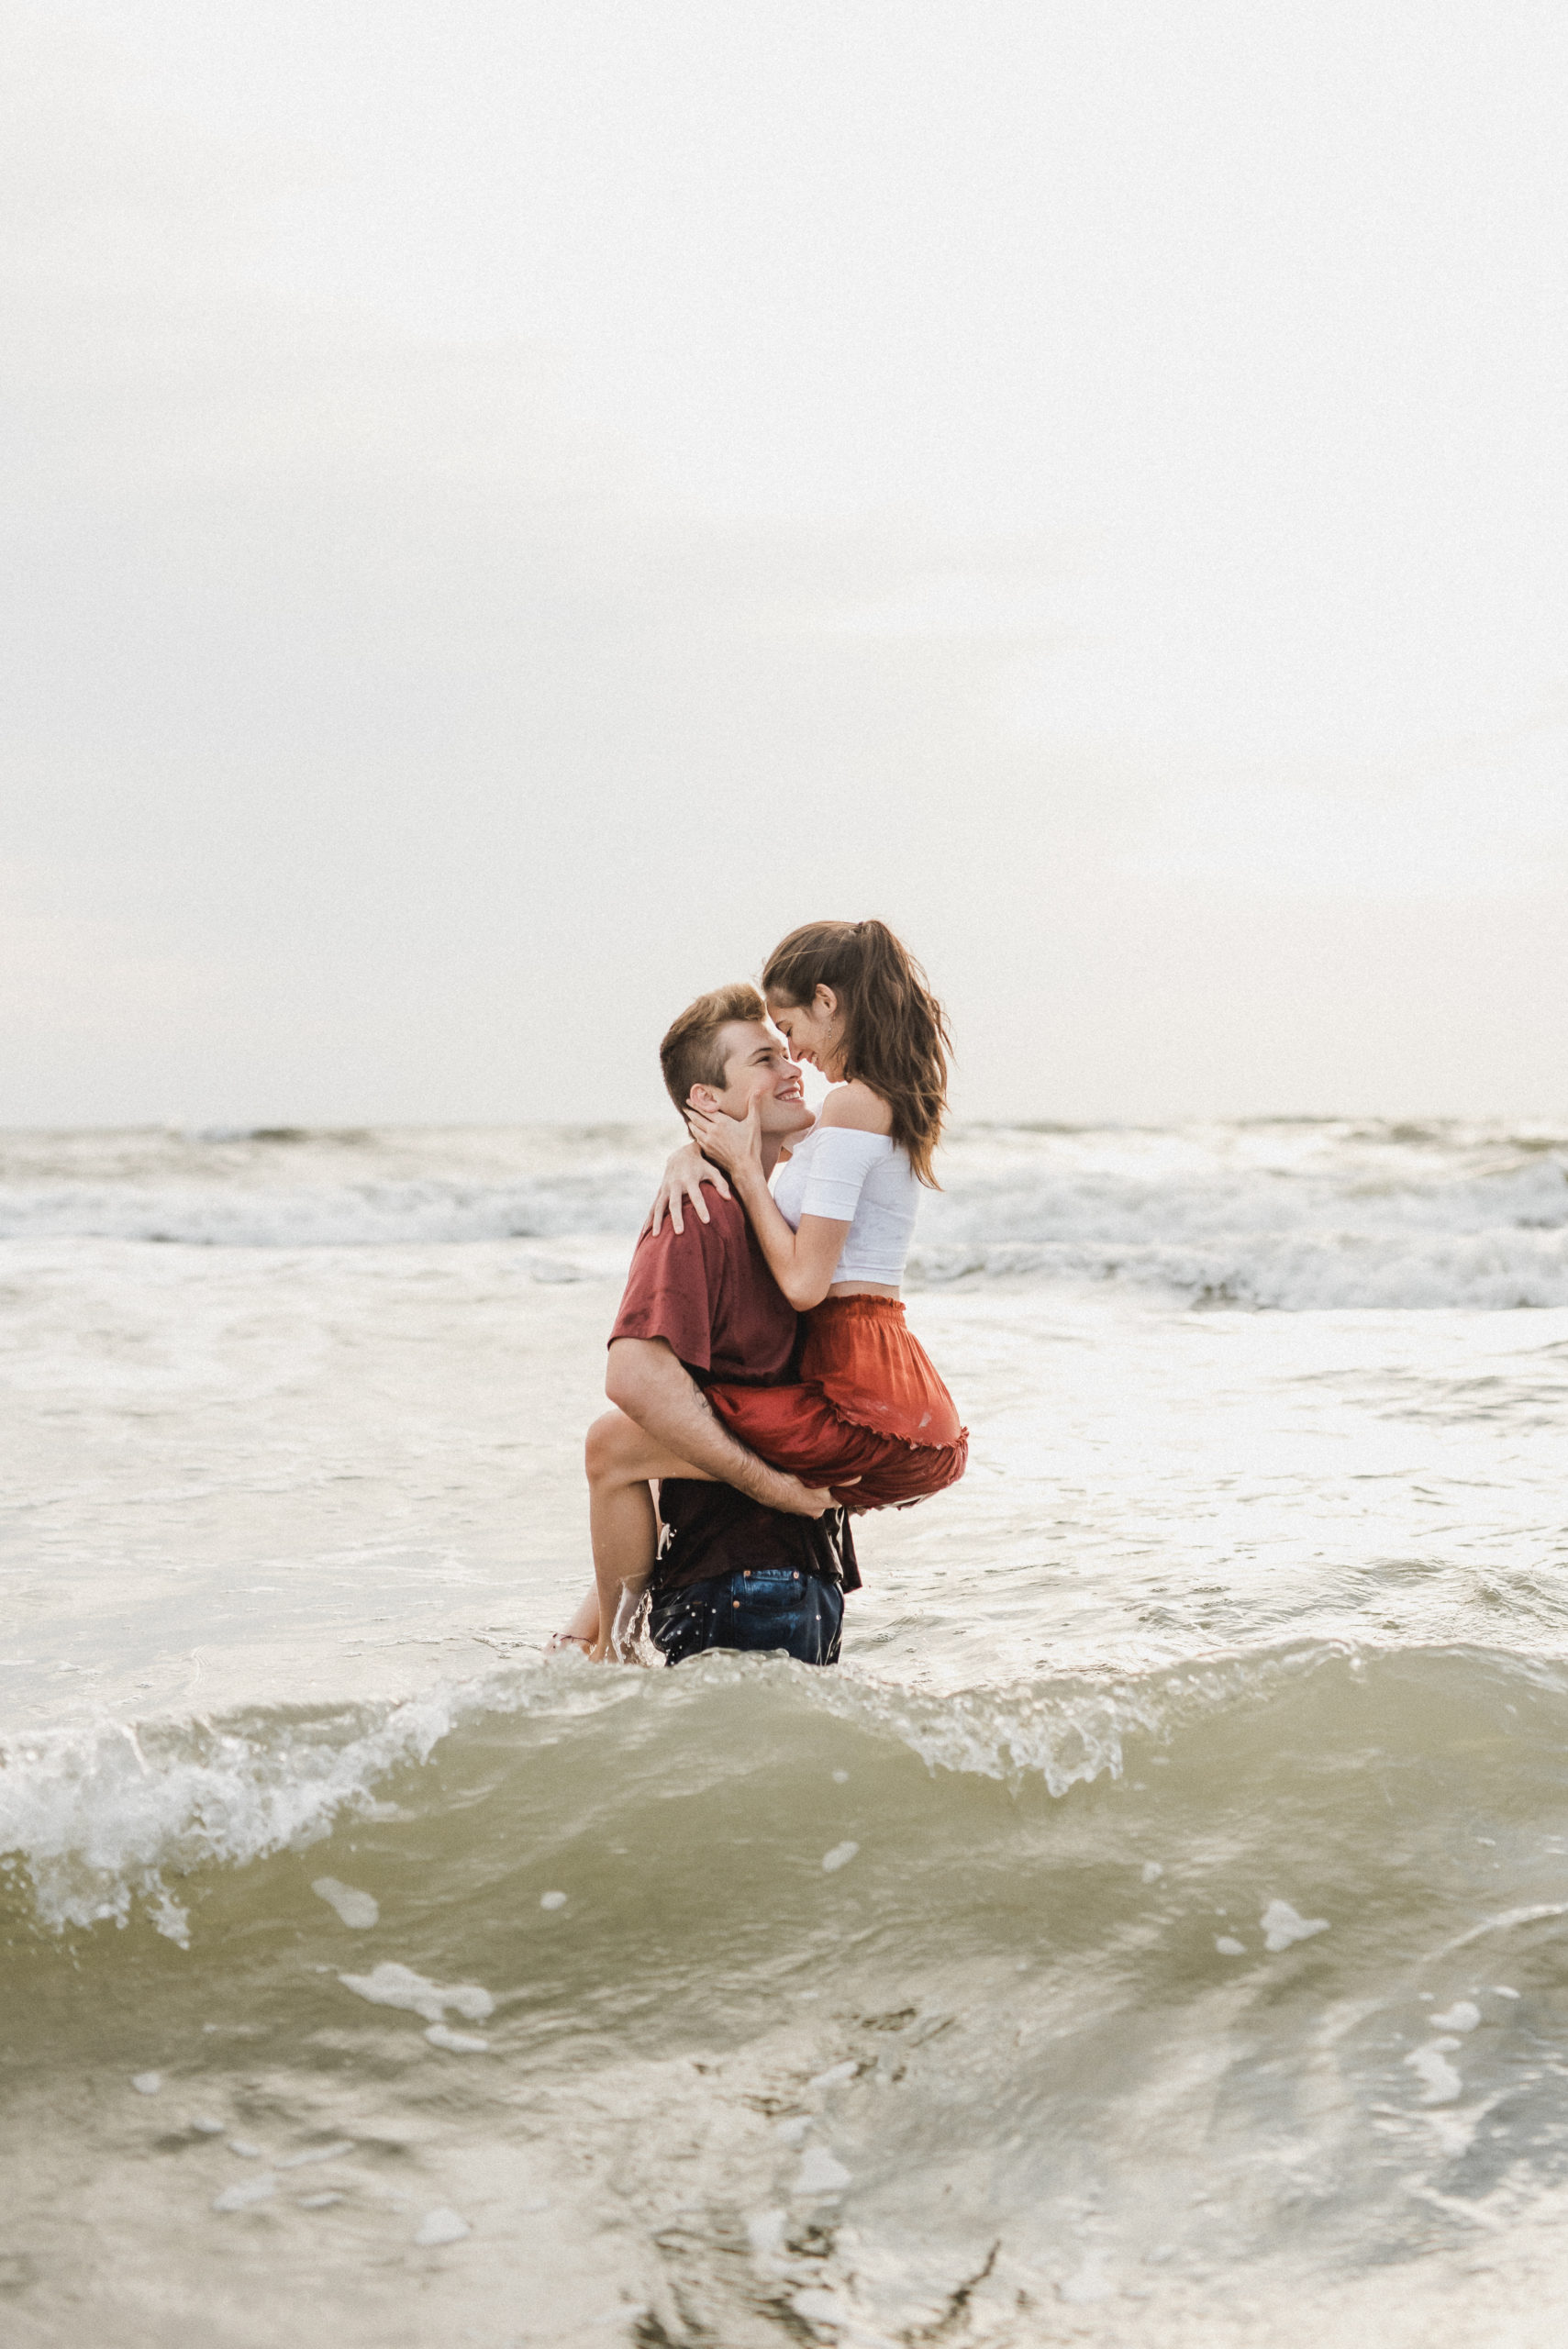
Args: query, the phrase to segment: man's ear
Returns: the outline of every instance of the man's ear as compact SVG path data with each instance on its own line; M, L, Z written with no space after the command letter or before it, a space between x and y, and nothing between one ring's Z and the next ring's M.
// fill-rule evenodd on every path
M694 1110L705 1115L713 1115L717 1108L717 1097L710 1086L699 1083L693 1085L689 1093L686 1108L687 1114Z

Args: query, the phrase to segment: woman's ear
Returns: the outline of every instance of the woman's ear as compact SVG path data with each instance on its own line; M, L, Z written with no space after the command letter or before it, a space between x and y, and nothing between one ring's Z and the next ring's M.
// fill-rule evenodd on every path
M824 983L819 983L815 991L813 1008L818 1019L830 1021L837 1014L839 1008L839 1000L835 991Z

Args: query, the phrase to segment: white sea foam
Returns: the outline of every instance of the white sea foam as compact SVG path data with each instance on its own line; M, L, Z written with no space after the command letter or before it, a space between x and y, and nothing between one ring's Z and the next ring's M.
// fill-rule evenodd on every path
M442 2023L429 2024L423 2035L429 2043L447 2052L461 2054L484 2054L489 2052L490 2043L485 2037L458 2032Z
M851 2183L851 2172L824 2148L815 2145L805 2152L792 2188L794 2194L800 2197L836 2196Z
M1447 2060L1449 2053L1459 2047L1460 2042L1451 2035L1429 2042L1409 2054L1405 2060L1422 2080L1425 2091L1421 2101L1429 2106L1455 2101L1462 2092L1463 2082L1460 2074Z
M163 1883L163 1870L183 1872L212 1860L242 1861L326 1835L341 1811L367 1805L373 1784L401 1762L424 1760L452 1724L452 1698L440 1691L401 1706L347 1717L316 1735L272 1724L250 1731L190 1723L155 1736L118 1724L22 1736L0 1747L0 1849L26 1854L41 1920L51 1927L127 1921L134 1898L142 1898L161 1932L182 1943L189 1934L185 1912Z
M934 1768L1003 1778L1013 1784L1037 1772L1055 1795L1104 1775L1121 1776L1124 1738L1136 1728L1154 1728L1160 1718L1159 1706L1131 1691L1073 1688L962 1692L937 1699L906 1690L875 1688L823 1675L809 1686L806 1694L822 1709L892 1734ZM841 1844L824 1856L824 1867L846 1865Z
M1053 1796L1063 1796L1073 1787L1124 1775L1126 1742L1134 1735L1163 1740L1184 1723L1237 1704L1267 1703L1295 1682L1337 1660L1354 1659L1349 1647L1338 1642L1313 1642L1245 1656L1223 1656L1140 1677L1070 1678L933 1696L815 1673L804 1678L804 1694L813 1706L879 1733L895 1737L933 1768L995 1778L1014 1786L1038 1776Z
M415 2243L424 2247L439 2246L455 2243L467 2237L471 2232L470 2224L455 2211L444 2207L428 2210L420 2221L414 2237Z
M763 2209L751 2214L746 2221L747 2236L753 2253L759 2257L769 2258L776 2256L783 2248L789 2222L787 2211L777 2207Z
M927 1202L909 1275L915 1284L967 1277L1122 1282L1253 1308L1568 1305L1568 1136L1451 1122L1411 1128L1340 1120L1140 1130L956 1127L944 1156L944 1192ZM523 1240L536 1244L529 1266L540 1281L613 1276L639 1227L667 1138L656 1130L535 1130L274 1135L12 1135L0 1141L0 1237L93 1237L250 1248Z
M836 2336L842 2331L848 2311L845 2299L840 2293L818 2287L806 2287L791 2294L790 2304L797 2315L815 2327L827 2326L834 2328Z
M1078 2268L1059 2282L1056 2288L1059 2298L1065 2302L1073 2305L1092 2304L1115 2297L1118 2288L1106 2271L1102 2257L1091 2253L1085 2256Z
M679 1675L567 1671L539 1659L395 1705L361 1706L311 1717L252 1715L237 1723L160 1723L137 1731L119 1724L21 1737L0 1748L0 1851L20 1854L32 1879L38 1920L49 1928L127 1921L137 1900L159 1931L183 1943L188 1920L164 1879L212 1863L237 1865L325 1837L341 1819L373 1812L389 1773L429 1760L442 1741L480 1716L533 1715L554 1727L632 1706L651 1709L678 1738L678 1715L738 1687L774 1707L780 1734L796 1711L838 1719L861 1734L901 1745L936 1772L988 1777L1018 1788L1033 1777L1056 1797L1097 1779L1123 1777L1129 1740L1162 1746L1216 1714L1266 1711L1321 1671L1364 1673L1362 1655L1345 1642L1314 1641L1129 1675L1086 1675L953 1694L913 1690L723 1653L699 1659ZM476 1985L447 1989L392 1960L340 1978L360 1996L442 2022L450 2009L472 2022L492 2010ZM1272 1902L1261 1920L1268 1946L1276 1951L1329 1929L1282 1900ZM817 1858L830 1874L850 1864L861 1847L846 1840Z
M350 1929L362 1930L373 1927L379 1920L379 1906L373 1897L328 1876L314 1879L311 1888L316 1895L333 1908L342 1922Z
M231 2213L250 2208L271 2199L276 2191L277 2178L270 2171L252 2177L227 2188L214 2198L211 2207L216 2212Z
M537 1711L564 1719L633 1703L697 1701L703 1688L762 1669L747 1658L712 1657L678 1683L632 1674L566 1674L542 1662L428 1691L402 1704L356 1707L311 1720L261 1715L227 1725L191 1720L135 1729L122 1722L21 1736L0 1745L0 1851L21 1854L32 1881L39 1920L50 1929L127 1921L139 1900L159 1932L184 1945L189 1919L165 1879L213 1863L238 1865L325 1838L341 1818L374 1809L378 1787L394 1769L425 1762L461 1721L486 1712ZM1038 1773L1053 1794L1123 1769L1123 1739L1138 1731L1162 1733L1189 1713L1258 1696L1340 1651L1329 1643L1275 1656L1222 1661L1136 1683L1073 1684L936 1697L802 1672L793 1684L809 1705L906 1744L931 1767L1018 1781ZM822 1856L829 1873L850 1864L860 1846L846 1841ZM401 1981L409 1970L386 1963L350 1983ZM565 1895L546 1892L541 1907L561 1908ZM439 2003L424 2018L442 2021Z
M399 1963L391 1961L380 1963L368 1976L339 1975L342 1985L368 2002L413 2012L433 2025L439 2024L448 2009L473 2021L483 2021L494 2012L495 2001L490 1993L476 1984L440 1986Z
M1265 1949L1272 1954L1278 1954L1289 1947L1329 1930L1329 1920L1323 1919L1305 1919L1285 1900L1275 1898L1270 1902L1260 1919L1260 1925L1265 1935Z
M1551 1305L1568 1302L1568 1139L1452 1123L1420 1127L1284 1122L1255 1126L1041 1133L961 1129L946 1156L943 1197L922 1220L914 1275L938 1281L971 1275L1128 1281L1213 1301L1269 1308Z
M398 1766L424 1763L458 1720L478 1711L528 1709L538 1703L570 1714L617 1704L636 1693L637 1684L608 1675L571 1686L543 1667L433 1689L402 1703L356 1707L306 1721L262 1715L225 1726L198 1720L137 1728L121 1722L33 1733L0 1742L0 1852L21 1854L31 1878L39 1921L52 1930L110 1921L123 1927L139 1899L160 1932L184 1945L189 1919L163 1878L216 1862L239 1865L287 1847L301 1849L328 1834L341 1817L373 1809L378 1785Z

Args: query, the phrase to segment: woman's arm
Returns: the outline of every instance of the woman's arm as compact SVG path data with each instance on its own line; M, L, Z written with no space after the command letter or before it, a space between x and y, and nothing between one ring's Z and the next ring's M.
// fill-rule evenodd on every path
M683 1199L689 1197L699 1219L706 1224L711 1219L702 1196L703 1185L710 1185L726 1199L731 1196L728 1184L717 1167L706 1162L695 1143L689 1142L670 1153L645 1227L656 1237L666 1211L677 1234L684 1233Z
M754 1103L745 1121L692 1112L693 1129L704 1154L725 1165L779 1287L795 1310L806 1310L824 1300L831 1285L851 1222L808 1215L803 1216L798 1230L793 1230L773 1200L762 1167L758 1108Z

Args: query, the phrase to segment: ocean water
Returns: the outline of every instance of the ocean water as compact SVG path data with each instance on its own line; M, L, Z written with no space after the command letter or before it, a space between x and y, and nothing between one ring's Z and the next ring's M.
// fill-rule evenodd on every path
M1 2342L11 2344L1557 2344L1568 2315L1568 1130L1342 1122L1118 1131L965 1128L924 1216L909 1306L973 1431L968 1478L920 1509L865 1520L840 1670L716 1656L666 1674L540 1657L588 1573L579 1440L600 1398L603 1341L663 1140L634 1130L0 1136L5 1641L0 1650Z

